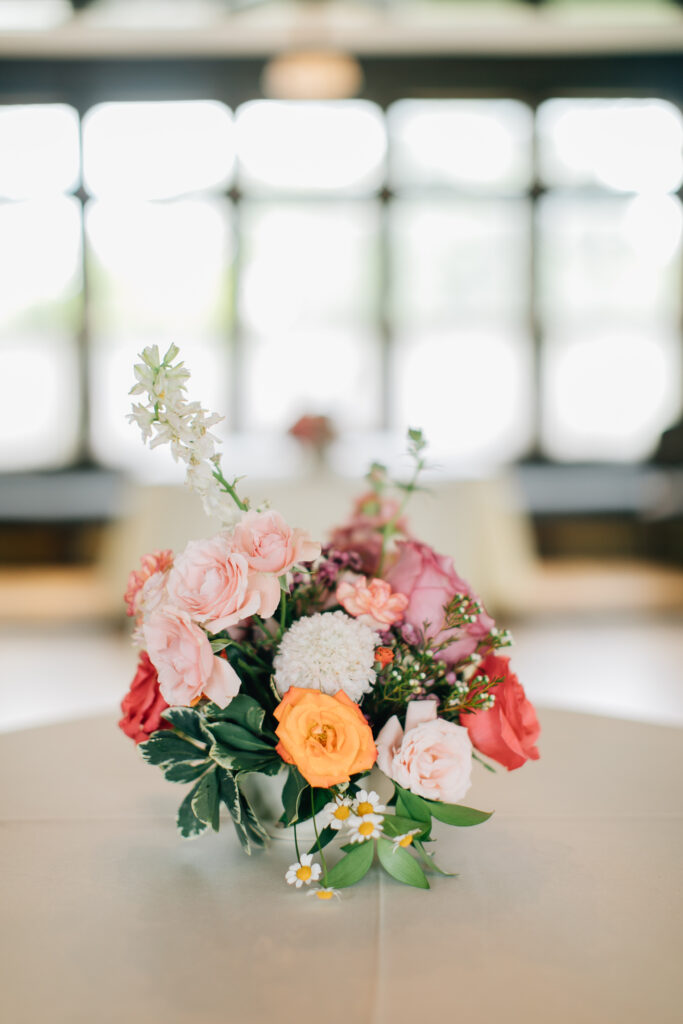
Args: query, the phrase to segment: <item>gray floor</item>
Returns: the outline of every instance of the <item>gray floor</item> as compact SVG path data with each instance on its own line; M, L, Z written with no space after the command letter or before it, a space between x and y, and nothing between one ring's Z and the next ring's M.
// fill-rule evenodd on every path
M683 629L679 620L638 618L614 620L605 618L577 622L529 622L512 627L516 645L511 650L513 665L530 698L543 707L565 708L656 723L683 725ZM126 635L100 629L68 627L40 628L39 632L29 628L0 627L0 730L4 731L116 710L135 669L135 654Z

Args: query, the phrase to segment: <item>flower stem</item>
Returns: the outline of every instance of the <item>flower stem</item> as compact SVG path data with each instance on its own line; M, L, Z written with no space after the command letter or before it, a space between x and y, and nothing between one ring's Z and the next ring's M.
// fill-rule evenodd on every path
M313 803L312 805L314 813L312 819L316 838L316 842L320 856L323 868L323 877L325 885L327 885L327 868L325 858L320 843L320 839L317 826L315 811L315 804Z
M294 840L297 859L298 862L301 863L301 860L297 835L296 824L293 825L294 835Z
M234 485L225 480L221 470L218 466L215 466L213 473L214 478L220 483L224 490L226 492L231 496L238 507L242 511L247 511L248 505L239 498Z

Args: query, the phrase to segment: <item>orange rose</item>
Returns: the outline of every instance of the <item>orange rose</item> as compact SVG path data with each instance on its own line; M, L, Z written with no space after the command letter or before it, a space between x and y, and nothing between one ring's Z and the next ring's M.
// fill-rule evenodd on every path
M313 689L291 686L274 712L279 724L276 731L279 741L276 750L287 763L294 764L311 786L325 788L348 781L351 775L371 768L376 761L377 753L371 730L358 706L341 690L332 696Z

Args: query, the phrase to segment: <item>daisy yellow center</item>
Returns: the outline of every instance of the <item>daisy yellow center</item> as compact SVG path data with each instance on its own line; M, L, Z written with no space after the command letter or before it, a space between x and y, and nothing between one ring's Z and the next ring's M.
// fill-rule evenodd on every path
M374 809L373 804L367 801L363 801L358 806L358 815L362 816L373 813Z
M400 839L398 845L404 848L412 844L413 840L413 835L406 835Z
M316 891L316 896L320 899L331 899L333 895L332 891L321 890Z
M297 878L304 882L309 880L312 874L311 867L306 865L304 865L299 867L296 873Z
M341 805L337 807L333 814L334 817L341 821L345 820L349 817L350 813L350 808L346 805Z
M374 829L374 824L371 822L364 822L358 827L359 834L365 836L369 836L373 833Z

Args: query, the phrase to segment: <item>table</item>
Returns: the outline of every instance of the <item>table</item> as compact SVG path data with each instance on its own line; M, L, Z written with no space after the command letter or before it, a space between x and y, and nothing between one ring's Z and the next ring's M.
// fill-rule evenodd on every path
M328 1024L405 1024L413 1021L581 1024L678 1022L683 991L681 905L683 734L677 729L557 711L543 712L542 759L514 773L489 774L478 768L468 802L497 812L487 824L470 830L439 827L438 860L460 876L434 879L430 893L403 887L376 869L338 901L321 902L283 884L284 870L295 859L289 842L275 842L268 853L246 858L230 828L188 843L175 837L174 813L183 791L143 761L108 716L0 736L0 769L2 773L0 866L2 882L0 974L4 1019L12 1024L115 1024L196 1024L324 1021Z

